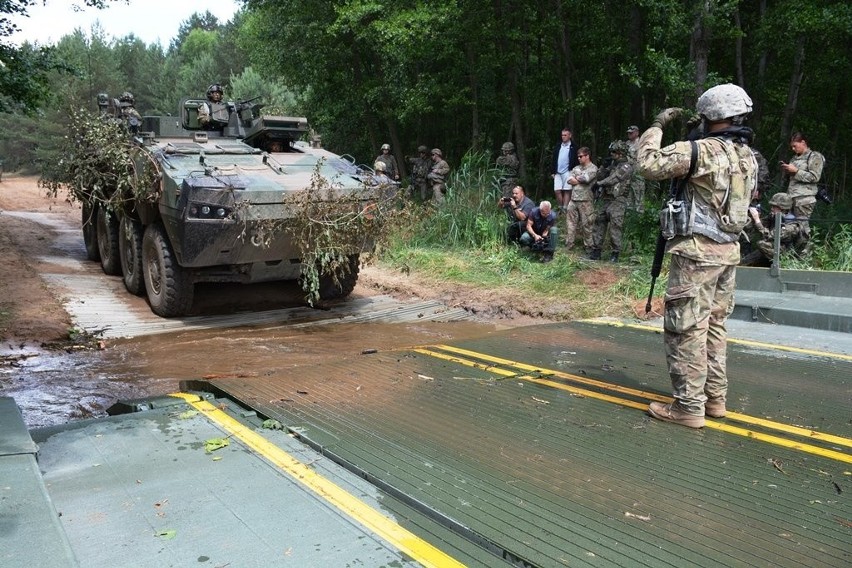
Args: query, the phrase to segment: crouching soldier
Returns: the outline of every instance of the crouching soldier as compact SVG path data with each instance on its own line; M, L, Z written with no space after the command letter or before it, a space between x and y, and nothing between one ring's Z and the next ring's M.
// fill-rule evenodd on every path
M794 202L787 193L779 193L773 195L769 202L770 212L766 219L760 219L758 211L755 207L749 207L749 212L754 228L762 237L757 244L757 249L744 256L739 264L747 266L770 266L774 252L775 229L774 225L776 213L781 213L780 238L780 253L792 250L800 253L806 250L809 240L809 230L805 223L798 219L790 211Z

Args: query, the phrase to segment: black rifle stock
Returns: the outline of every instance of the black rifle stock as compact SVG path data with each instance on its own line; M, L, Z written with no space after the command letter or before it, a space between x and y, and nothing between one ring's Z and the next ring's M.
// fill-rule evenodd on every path
M661 231L658 235L657 239L655 252L651 269L651 280L649 293L645 309L646 314L651 311L653 295L656 281L660 274L664 257L666 240Z

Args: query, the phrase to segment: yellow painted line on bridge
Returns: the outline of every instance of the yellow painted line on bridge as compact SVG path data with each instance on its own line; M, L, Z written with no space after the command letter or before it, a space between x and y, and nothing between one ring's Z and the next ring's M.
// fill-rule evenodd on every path
M383 538L402 552L408 555L425 567L433 568L464 568L463 564L401 526L364 502L321 475L245 425L230 416L212 404L191 393L177 393L170 395L182 399L232 436L244 443L247 447L256 452L301 484L354 520Z
M672 398L577 375L544 368L447 345L434 345L413 349L418 353L472 367L506 377L516 378L603 401L641 410L647 410L647 402L640 402L568 385L545 377L552 377L592 386L619 393L662 402L670 402ZM852 455L838 451L739 427L707 418L705 427L848 463L852 463ZM837 436L734 412L727 412L728 419L755 425L827 443L852 447L852 439ZM535 374L520 374L516 371Z
M752 347L768 349L821 357L848 361L852 361L852 355L843 354L810 349L806 349L783 345L728 337L727 342ZM576 320L582 323L632 329L662 333L663 329L660 327L609 320L592 318L588 319Z

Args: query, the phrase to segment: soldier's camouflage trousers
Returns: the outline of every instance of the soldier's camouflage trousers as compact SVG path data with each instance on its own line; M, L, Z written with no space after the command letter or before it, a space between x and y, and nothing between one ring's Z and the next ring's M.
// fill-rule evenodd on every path
M595 216L594 235L594 248L598 250L602 249L606 235L607 227L609 227L610 236L612 248L612 252L620 252L621 248L624 220L626 209L626 202L621 199L605 199L601 210L596 212Z
M594 248L593 227L595 218L593 201L572 201L568 205L566 216L566 232L565 243L568 248L572 248L575 242L577 229L579 227L582 235L584 246L587 252Z
M725 400L727 391L726 360L726 319L733 310L736 266L708 266L679 255L672 255L668 285L665 296L664 335L666 358L673 389L673 395L681 410L698 415L704 415L704 404L708 398Z

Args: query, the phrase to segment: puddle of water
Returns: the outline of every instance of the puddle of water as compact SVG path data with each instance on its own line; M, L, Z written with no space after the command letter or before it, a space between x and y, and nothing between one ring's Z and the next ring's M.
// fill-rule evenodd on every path
M357 355L369 350L385 351L485 335L499 328L493 325L465 321L448 323L428 322L402 323L335 324L310 328L241 328L189 331L174 334L146 336L117 342L107 350L65 353L38 353L12 361L8 359L0 368L0 394L14 397L29 428L59 425L75 420L106 416L107 409L119 400L167 394L179 390L179 381L221 376L264 376L338 357Z

